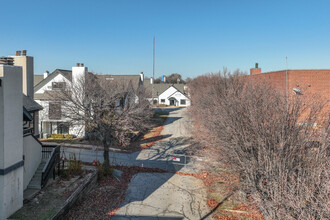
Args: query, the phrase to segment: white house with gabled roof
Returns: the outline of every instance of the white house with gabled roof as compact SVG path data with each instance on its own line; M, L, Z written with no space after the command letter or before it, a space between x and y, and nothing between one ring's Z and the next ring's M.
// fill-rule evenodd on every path
M158 95L158 103L170 106L176 106L185 107L190 106L190 100L187 95L182 92L173 85L172 85L165 90L165 91Z
M68 70L56 69L53 73L49 74L46 71L44 74L44 79L40 80L34 87L34 97L37 102L44 108L39 114L39 129L42 137L45 138L52 134L71 134L78 137L83 137L85 134L85 125L80 122L73 124L72 120L65 117L63 113L65 110L62 103L66 100L58 100L56 94L57 93L63 90L70 90L75 82L79 79L83 77L88 73L88 69L84 65L79 63L76 67L72 67L72 71Z

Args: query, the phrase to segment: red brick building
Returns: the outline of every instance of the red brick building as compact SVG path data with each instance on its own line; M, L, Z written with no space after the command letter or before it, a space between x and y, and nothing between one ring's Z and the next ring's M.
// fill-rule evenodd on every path
M275 71L262 73L261 68L256 64L255 68L251 68L249 77L253 77L253 78L261 81L265 81L271 85L278 89L285 94L288 88L288 96L297 95L302 95L308 98L316 99L318 101L323 101L327 102L327 105L323 112L329 115L330 111L330 69L316 69L294 70L295 69Z
M250 69L250 76L259 79L268 81L270 84L284 92L286 91L286 79L287 77L288 89L289 95L299 93L299 89L301 94L314 94L324 98L330 101L330 69L318 69L310 70L312 69L300 70L284 70L261 73L261 68L258 68L258 64L256 64L256 67Z

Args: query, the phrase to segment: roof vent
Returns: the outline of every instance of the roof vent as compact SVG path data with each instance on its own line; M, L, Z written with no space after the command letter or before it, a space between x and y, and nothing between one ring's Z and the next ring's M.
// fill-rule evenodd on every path
M16 51L16 56L21 56L21 51Z
M27 50L22 50L22 56L26 56L27 54Z
M301 90L297 88L293 88L293 91L298 95L302 95L302 91Z

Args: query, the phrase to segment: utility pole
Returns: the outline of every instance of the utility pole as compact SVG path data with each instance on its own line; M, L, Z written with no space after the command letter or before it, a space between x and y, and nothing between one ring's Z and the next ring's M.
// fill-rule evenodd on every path
M286 57L286 98L287 112L288 110L288 68L287 55Z
M153 81L154 83L155 75L155 35L153 38Z
M153 38L153 71L152 86L152 105L154 102L154 88L155 72L155 35Z

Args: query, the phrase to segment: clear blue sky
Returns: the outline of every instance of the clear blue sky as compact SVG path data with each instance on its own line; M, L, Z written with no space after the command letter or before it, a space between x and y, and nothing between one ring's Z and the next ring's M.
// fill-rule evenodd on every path
M28 49L28 55L35 56L35 74L41 74L46 70L52 71L57 68L71 69L76 62L81 62L97 73L120 74L136 74L142 71L149 77L152 73L152 38L156 35L156 76L173 73L181 73L184 78L217 71L225 66L231 70L240 69L247 72L257 61L264 71L285 69L285 57L288 56L288 66L292 69L315 68L330 68L330 1L278 0L204 0L197 1L189 0L129 0L105 1L93 0L86 1L60 0L53 1L43 0L25 0L18 1L0 0L0 56L13 55L16 50Z

